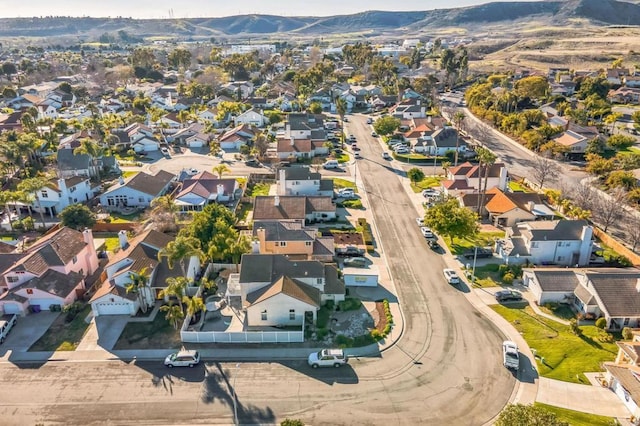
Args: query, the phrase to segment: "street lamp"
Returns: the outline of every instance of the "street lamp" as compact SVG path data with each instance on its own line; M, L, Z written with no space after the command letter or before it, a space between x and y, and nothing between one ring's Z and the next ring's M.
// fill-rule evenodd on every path
M236 374L234 374L233 385L232 383L233 393L234 414L234 424L235 426L239 426L238 416L237 411L237 398L236 385L235 387L237 376L237 372L239 369L240 365L238 362L236 365Z

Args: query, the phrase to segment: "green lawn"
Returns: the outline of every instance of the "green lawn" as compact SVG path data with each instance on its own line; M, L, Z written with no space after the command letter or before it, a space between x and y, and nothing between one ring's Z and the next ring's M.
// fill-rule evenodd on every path
M473 238L466 238L462 239L458 238L453 238L453 244L450 243L449 238L444 238L445 242L453 254L460 254L469 249L476 246L493 246L495 240L497 239L504 238L505 232L480 232Z
M250 211L252 210L253 206L251 203L241 203L237 212L237 217L240 222L244 222L247 218Z
M85 320L91 309L91 305L86 305L71 322L66 322L66 315L64 312L59 315L44 335L33 344L28 351L74 351L78 345L89 325Z
M361 200L359 199L355 199L351 200L346 200L339 203L342 207L346 208L355 209L362 209L364 208Z
M512 192L531 192L528 187L525 186L521 183L517 181L510 181L508 185Z
M156 314L156 316L152 322L131 322L127 323L113 349L132 349L163 348L176 349L182 346L179 331L175 329L165 318L165 313L161 311Z
M579 412L536 402L535 405L548 411L552 412L557 415L558 420L566 422L571 426L612 426L617 424L614 418Z
M476 267L475 272L476 279L474 285L477 287L494 287L502 285L499 272L498 272L499 264L487 264L487 265ZM472 260L467 262L465 259L465 262L472 264Z
M122 177L125 179L136 175L140 172L136 171L125 171L122 173Z
M116 249L119 248L119 238L117 237L107 237L109 238L105 238L105 251L110 252L115 252Z
M553 303L549 303L539 307L543 312L553 315L561 319L570 320L576 317L576 314L568 305L564 304Z
M411 185L412 190L416 193L422 192L422 190L434 187L439 186L441 181L444 178L440 176L427 176L421 181L416 183L412 182Z
M600 365L604 362L614 360L617 353L617 347L615 343L601 343L597 337L602 331L593 326L580 326L584 336L579 337L570 332L569 326L565 326L549 319L537 316L528 305L494 305L490 307L513 325L521 334L531 349L536 351L537 355L536 360L538 371L541 376L574 383L589 383L583 373L600 371ZM544 358L544 365L541 361L540 357Z
M269 194L270 184L264 183L255 183L257 184L249 185L245 193L245 195L250 197L261 196L266 196Z
M355 192L357 192L357 188L355 182L348 180L340 178L333 178L334 186L335 189L350 188L354 189Z
M116 212L111 212L110 215L111 219L111 223L123 223L138 222L141 220L142 216L142 212L137 212L133 214L129 215L123 215Z

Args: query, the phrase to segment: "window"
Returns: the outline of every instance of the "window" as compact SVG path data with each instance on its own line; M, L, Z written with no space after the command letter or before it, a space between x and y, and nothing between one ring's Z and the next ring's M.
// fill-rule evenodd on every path
M72 259L72 263L75 264L77 261L77 256L74 256Z
M629 318L625 318L624 321L623 325L626 326L629 324L630 320Z
M284 241L280 241L282 242L279 242L279 246L282 247L286 247L287 245L288 244Z
M71 187L73 188L70 188L69 192L72 193L76 191L76 187Z
M310 241L306 241L305 244L305 246L309 247L312 246L312 242Z
M295 316L295 311L294 309L290 309L289 312L289 319L291 320L295 320L296 314Z
M44 198L48 198L48 192L43 190L42 192L41 190L41 196L39 197Z
M261 319L262 321L266 321L267 319L267 310L263 310L261 313Z
M531 248L538 248L538 242L531 242Z
M138 202L143 203L145 201L144 197L139 197L138 200Z
M14 276L7 276L7 282L10 283L14 283L19 281L19 278Z
M558 256L557 261L563 261L565 259L564 256Z
M323 284L323 278L317 278L317 284Z

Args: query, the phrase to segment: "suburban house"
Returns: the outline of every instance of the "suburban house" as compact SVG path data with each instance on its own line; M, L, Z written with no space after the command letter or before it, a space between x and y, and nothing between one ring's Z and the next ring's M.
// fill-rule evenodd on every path
M207 205L214 202L221 203L225 203L236 199L236 195L239 189L238 181L232 178L226 179L220 179L210 173L205 171L197 174L186 179L181 183L181 188L175 198L174 203L182 212L193 211L200 211Z
M125 230L118 233L120 249L104 268L102 284L90 300L94 316L107 315L135 315L144 303L148 306L153 306L155 300L160 298L160 293L166 286L166 279L173 277L184 276L180 266L176 264L173 269L169 268L166 258L162 257L162 261L158 261L158 253L172 241L173 237L154 230L148 230L129 241ZM144 273L148 274L148 288L138 292L127 292L127 287L131 284L133 276ZM194 278L199 272L200 265L196 257L189 258L187 269L187 278Z
M331 197L319 196L276 196L256 196L254 202L253 221L260 221L287 220L297 220L302 224L307 223L331 221L336 219L336 207Z
M558 136L554 138L553 137L553 141L563 146L567 147L571 151L569 153L580 154L585 152L589 141L586 137L575 132L570 130L567 130Z
M91 186L89 178L82 176L78 176L65 179L53 179L45 186L38 191L38 201L34 200L30 205L31 210L37 211L41 208L44 214L54 217L69 205L73 204L86 202L94 197L94 192Z
M469 147L467 143L458 133L454 128L446 126L431 132L423 132L423 139L426 146L426 152L430 155L444 156L449 151L458 151L459 156L463 158L470 155L473 155L474 151Z
M44 236L28 249L26 253L18 253L0 254L0 266L3 278L0 282L0 311L6 314L27 314L30 306L33 311L42 310L50 310L52 306L63 307L69 305L85 294L85 278L95 272L98 267L98 259L91 230L77 231L65 226Z
M316 321L319 308L326 300L343 301L345 296L345 284L339 277L337 267L316 261L302 260L290 260L285 255L271 254L243 254L239 274L230 274L226 297L231 307L237 306L246 310L246 325L250 327L261 326L282 326L301 325Z
M485 174L487 179L486 189L496 187L505 192L507 185L507 169L503 163L495 163L486 170L468 162L466 162L456 167L452 167L447 170L447 179L442 181L441 184L444 192L450 195L461 193L466 193L479 192L481 188L479 188L479 178L481 175L483 188L484 186Z
M254 222L253 227L254 250L261 254L280 254L285 255L290 259L313 260L324 262L333 262L334 250L333 237L322 237L317 228L306 227L298 221L266 221Z
M246 124L242 124L222 134L218 139L221 149L226 150L239 150L242 145L249 145L256 135L256 131L251 126Z
M260 111L253 108L240 114L235 118L235 122L237 125L244 124L250 125L261 128L265 126L269 123L269 119Z
M319 114L297 113L288 114L285 124L284 139L289 140L295 139L295 140L326 141L326 136L323 115Z
M605 268L593 269L557 269L523 269L523 283L528 285L538 304L553 302L570 304L576 312L594 318L602 317L606 319L606 330L619 331L626 326L632 328L640 326L640 271L636 269Z
M521 222L517 223L512 227L506 227L505 240L499 240L496 244L496 253L507 263L519 263L528 262L540 265L552 265L583 266L588 265L592 251L593 228L584 220L568 220Z
M622 341L616 342L618 348L618 353L614 362L605 362L603 366L607 372L605 376L605 385L609 387L619 398L629 411L632 417L636 419L640 418L640 330L632 330L632 339L629 341Z
M86 154L74 154L74 149L68 145L64 145L58 149L56 155L58 176L65 179L78 176L91 177L96 177L102 170L115 172L119 172L120 170L117 160L114 156L103 156L94 161L90 155Z
M132 208L145 208L150 206L152 200L165 194L168 190L175 177L175 175L161 169L156 175L150 175L144 172L140 172L127 180L120 178L119 182L106 190L100 197L100 203L106 209L131 207Z
M321 196L327 196L332 197L334 194L334 183L332 179L322 179L320 173L311 171L309 167L290 167L288 168L282 168L278 170L277 195L298 195Z
M426 105L421 103L421 100L416 98L411 97L404 99L400 102L389 109L389 113L395 117L402 119L422 118L426 118L427 109Z
M636 86L630 87L624 87L624 86L614 90L610 90L607 96L607 100L612 103L629 104L636 104L636 105L640 103L640 87Z
M615 86L618 86L624 83L623 82L625 77L630 75L630 72L628 68L613 68L609 69L606 69L605 74L606 72L606 78L608 82Z
M538 220L552 220L556 214L544 203L540 195L536 193L514 192L503 191L496 186L487 190L484 197L484 204L481 208L479 217L488 218L490 222L499 227L512 226L519 222ZM466 207L476 210L481 194L475 192L460 195L461 204Z
M312 158L319 155L327 155L329 150L328 148L324 146L325 140L295 139L296 138L287 139L279 138L277 141L277 146L276 150L278 159L299 158Z

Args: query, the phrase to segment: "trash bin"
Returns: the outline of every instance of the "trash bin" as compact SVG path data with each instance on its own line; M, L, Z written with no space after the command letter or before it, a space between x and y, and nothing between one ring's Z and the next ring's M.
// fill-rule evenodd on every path
M31 308L33 313L40 313L41 311L41 309L40 305L32 305Z

